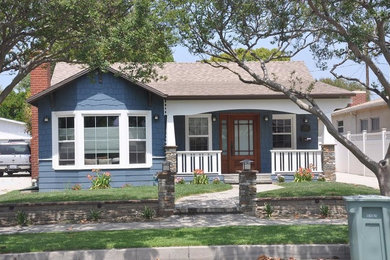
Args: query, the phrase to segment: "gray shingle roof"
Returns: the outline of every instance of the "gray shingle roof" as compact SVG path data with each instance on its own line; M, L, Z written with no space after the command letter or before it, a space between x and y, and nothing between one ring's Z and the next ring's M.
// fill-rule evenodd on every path
M152 82L145 84L138 84L150 90L165 97L174 99L187 98L248 98L252 97L263 98L283 97L283 94L274 92L263 86L251 84L246 84L240 81L238 77L227 69L216 68L204 63L197 62L195 63L166 63L163 68L158 70L159 76L165 76L167 80L161 80ZM315 88L310 93L315 97L335 97L350 96L354 95L352 92L342 89L320 82L316 82L305 65L303 61L279 61L267 63L268 75L279 83L291 87L296 82L296 88L305 90L313 83ZM76 64L70 64L59 62L56 66L53 73L51 81L51 86L45 94L58 88L70 81L88 72L88 68L82 65ZM246 65L261 76L263 75L258 62L248 62ZM229 63L228 66L236 71L243 72L242 74L245 79L251 80L250 76L246 73L234 63ZM111 72L119 71L120 64L114 64L111 68ZM37 94L37 97L30 97L31 102L43 95Z

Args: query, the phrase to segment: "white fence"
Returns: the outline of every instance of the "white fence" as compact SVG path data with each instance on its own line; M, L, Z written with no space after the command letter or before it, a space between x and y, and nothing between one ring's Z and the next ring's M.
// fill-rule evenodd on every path
M272 174L283 173L292 173L296 172L300 168L308 168L312 166L314 172L322 172L322 150L271 150L272 170Z
M379 161L383 159L387 151L390 141L390 131L385 131L387 130L383 128L381 132L373 133L368 133L364 130L362 134L352 134L348 133L345 137L355 144L359 149L368 156L375 161ZM374 174L362 164L360 163L354 155L341 144L337 143L335 150L336 154L336 171L341 172L361 175L368 176L374 176Z
M177 173L182 173L193 174L194 169L202 169L206 173L214 173L221 174L221 151L177 151Z

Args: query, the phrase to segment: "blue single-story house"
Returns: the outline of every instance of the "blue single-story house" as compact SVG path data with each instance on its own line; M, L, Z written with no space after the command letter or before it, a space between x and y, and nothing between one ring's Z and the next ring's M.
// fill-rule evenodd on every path
M167 79L148 83L136 82L120 72L119 65L113 65L104 73L73 64L57 63L48 85L27 100L38 108L39 154L39 190L45 191L69 188L76 184L81 184L83 188L89 188L90 182L87 177L93 168L111 172L113 187L120 187L125 184L138 185L153 185L155 173L161 170L161 165L168 153L176 158L176 173L185 176L191 176L194 169L203 169L210 177L232 173L241 168L240 160L249 159L253 161L253 168L262 173L277 173L294 172L299 167L307 167L310 163L316 166L317 171L321 171L321 151L319 147L319 124L317 118L300 109L283 95L272 91L263 86L244 84L231 72L198 62L194 63L167 63L157 72ZM282 61L268 63L268 73L275 76L278 82L304 89L315 85L310 94L329 116L335 109L347 106L353 93L321 82L315 82L303 62ZM249 61L247 65L260 72L259 64ZM325 129L323 133L323 142L331 138Z

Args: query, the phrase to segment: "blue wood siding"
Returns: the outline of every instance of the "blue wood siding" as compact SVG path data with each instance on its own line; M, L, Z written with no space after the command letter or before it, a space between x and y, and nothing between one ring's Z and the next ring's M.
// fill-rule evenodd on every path
M318 118L313 115L297 115L296 118L296 122L297 149L317 149L318 147ZM304 131L304 125L306 125L310 127L310 131ZM304 138L311 138L311 140L309 141L304 141ZM308 123L304 123L304 119L308 119Z
M51 111L58 111L91 110L150 110L152 115L152 155L158 157L165 157L165 133L164 104L163 98L151 93L140 87L110 73L101 74L101 79L96 72L85 75L71 82L54 93L41 99L38 103L39 119L39 159L52 159L52 137L51 122L46 123L42 120L46 116L51 117ZM51 166L51 161L40 161L40 185L44 190L64 188L65 183L61 176L65 176L66 180L70 181L74 178L81 181L86 175L87 171L54 171ZM151 177L156 171L153 167L150 169L140 169L118 170L118 176L122 176L115 185L123 184L133 178L139 184L150 182ZM159 120L153 120L153 115L159 115ZM136 176L146 175L147 180ZM54 178L48 178L51 174Z
M44 192L56 190L71 189L76 184L80 184L83 189L89 189L91 185L91 181L87 177L88 174L94 175L90 170L62 170L54 171L52 168L52 164L51 160L41 160L39 163L39 190ZM158 185L155 181L155 174L161 170L161 164L165 159L153 159L153 164L151 168L143 169L133 169L129 170L125 169L111 170L101 170L110 172L111 176L111 187L115 188L119 188L126 184L129 184L134 186L153 185Z
M174 121L175 133L177 149L179 151L185 151L185 116L174 116Z

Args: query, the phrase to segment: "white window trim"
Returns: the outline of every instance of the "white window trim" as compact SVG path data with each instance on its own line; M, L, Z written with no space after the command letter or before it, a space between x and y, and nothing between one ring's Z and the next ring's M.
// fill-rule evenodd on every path
M144 168L148 168L152 167L152 118L150 110L136 110L132 111L124 110L88 110L86 111L68 111L52 112L52 147L53 169L58 170L80 170L103 169L123 169ZM112 116L114 115L119 116L119 150L120 164L95 165L84 165L84 116ZM142 164L129 164L129 139L128 116L134 116L132 115L145 116L146 118L146 163ZM58 117L74 116L75 120L75 165L59 165L58 134Z
M370 122L369 118L360 118L359 121L359 127L360 133L363 133L364 130L368 132L370 131ZM362 129L362 121L367 121L367 129Z
M337 120L337 121L336 124L337 122L336 128L337 126L337 131L342 134L344 133L344 120ZM339 128L342 128L342 132L339 132ZM342 126L339 126L340 121L342 124Z
M189 118L207 118L208 120L208 134L207 136L209 140L208 145L208 150L211 151L212 149L212 115L210 114L199 114L195 115L189 115L185 116L185 147L186 151L189 151ZM198 137L205 137L205 135L201 135Z
M279 120L290 119L291 121L291 139L292 137L291 143L292 147L290 148L274 148L272 149L285 150L292 150L296 149L296 115L294 114L273 114L272 117L272 119ZM272 137L274 135L273 131L272 133Z
M380 117L370 117L369 123L370 127L370 132L375 133L382 131L380 129ZM379 123L378 129L373 129L373 119L378 119L378 123Z

